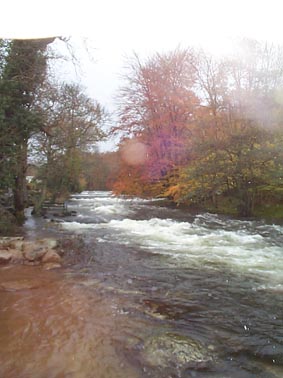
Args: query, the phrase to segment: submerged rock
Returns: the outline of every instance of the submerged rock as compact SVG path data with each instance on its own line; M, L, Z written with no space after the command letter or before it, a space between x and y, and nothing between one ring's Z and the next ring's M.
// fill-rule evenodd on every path
M47 270L51 270L60 268L62 267L61 264L52 262L48 263L46 263L43 265L43 269Z
M150 337L144 342L143 353L143 357L148 364L155 367L177 366L180 367L186 366L187 367L204 367L213 361L212 346L208 347L203 346L199 341L174 333L167 333Z
M19 280L2 282L0 285L0 289L6 291L17 291L26 290L35 289L41 286L43 284L37 280L25 279L21 279Z

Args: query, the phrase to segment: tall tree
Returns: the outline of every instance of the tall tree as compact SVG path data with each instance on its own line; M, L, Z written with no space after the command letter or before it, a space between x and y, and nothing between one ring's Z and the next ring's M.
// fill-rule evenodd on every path
M28 142L33 132L42 126L41 115L34 105L36 100L38 91L45 79L47 70L47 46L54 41L54 37L48 39L26 40L13 40L7 42L4 57L2 56L0 87L1 102L0 106L1 110L0 126L0 139L5 155L1 157L1 165L9 168L11 181L9 183L13 190L15 214L19 223L23 222L24 218L24 210L26 203L26 186L27 152Z
M194 58L190 50L177 49L167 54L156 54L143 64L136 54L129 64L128 71L125 77L126 84L120 92L119 124L117 130L126 132L128 136L135 137L140 150L140 143L145 146L145 157L142 163L143 167L143 175L147 177L148 183L160 180L177 165L183 164L189 159L189 144L190 126L193 122L195 106L199 103L193 91L195 80L195 73L192 63ZM127 146L123 143L122 149L126 150ZM130 143L128 148L133 149Z

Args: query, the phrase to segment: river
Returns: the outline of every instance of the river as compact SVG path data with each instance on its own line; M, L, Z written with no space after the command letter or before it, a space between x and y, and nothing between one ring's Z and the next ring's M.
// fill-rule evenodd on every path
M0 325L1 329L0 350L0 376L4 378L64 378L139 378L143 377L162 378L190 378L283 378L283 227L257 220L239 220L211 214L191 214L184 210L165 207L161 201L115 197L109 192L85 192L72 196L67 208L78 214L54 222L29 218L24 226L27 238L49 236L78 238L87 252L87 258L79 258L76 264L57 271L43 271L38 267L7 267L0 270L1 280L11 280L16 276L24 280L37 279L41 284L31 289L0 292Z

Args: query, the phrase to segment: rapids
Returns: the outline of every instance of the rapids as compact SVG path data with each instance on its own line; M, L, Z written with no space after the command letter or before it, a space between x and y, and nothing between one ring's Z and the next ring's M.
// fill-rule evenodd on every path
M33 288L0 291L0 322L1 326L0 351L0 376L11 378L37 377L42 378L60 377L95 378L185 377L238 378L283 378L283 306L282 302L283 284L283 227L256 220L241 220L204 213L193 215L184 210L168 208L158 201L114 197L110 192L85 192L72 196L67 209L78 212L76 216L51 220L39 220L29 217L25 226L26 237L31 238L50 235L57 238L80 237L91 258L78 260L73 266L57 271L44 272L37 267L12 267L0 269L0 283L20 279L26 282L36 280L40 283Z

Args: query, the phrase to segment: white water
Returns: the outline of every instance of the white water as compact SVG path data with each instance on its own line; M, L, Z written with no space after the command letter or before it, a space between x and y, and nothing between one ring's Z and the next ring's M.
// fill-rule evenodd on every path
M132 244L137 244L149 249L154 253L162 253L171 255L176 260L178 265L187 266L199 266L203 265L217 268L220 266L226 266L233 270L248 272L267 276L273 282L283 282L283 257L282 248L272 244L259 234L250 234L247 230L227 231L220 228L212 230L205 226L200 227L196 223L178 222L168 219L162 220L157 218L144 221L136 221L128 219L120 221L113 220L109 222L108 227L122 231L121 239L126 243L130 240Z
M214 269L224 268L233 271L254 274L264 279L267 287L281 288L283 284L283 250L280 243L283 239L283 228L278 225L270 225L260 222L244 221L224 218L211 214L201 214L187 221L168 218L151 217L151 212L154 207L149 205L147 201L136 198L132 199L116 198L109 193L101 192L84 192L73 199L73 206L79 212L80 218L75 221L63 223L62 228L76 232L92 232L100 234L96 241L103 242L111 242L115 244L130 245L143 248L155 254L163 254L172 259L177 266L192 267L203 267ZM135 211L143 206L146 211L145 219L135 219ZM97 216L103 216L103 222L90 221ZM89 216L88 222L84 223L83 218L84 214ZM176 211L171 210L173 217L178 218ZM107 231L101 236L101 230ZM164 209L160 208L160 213Z

